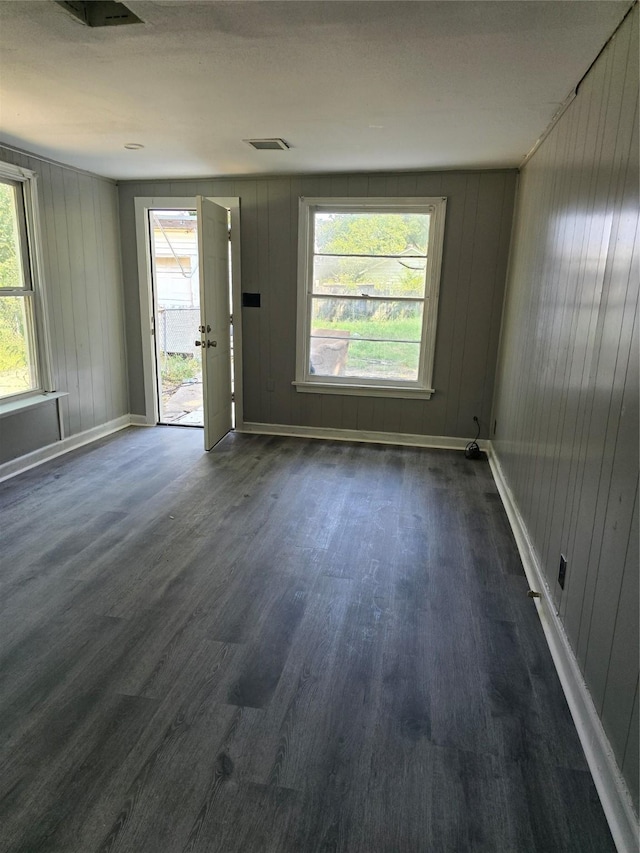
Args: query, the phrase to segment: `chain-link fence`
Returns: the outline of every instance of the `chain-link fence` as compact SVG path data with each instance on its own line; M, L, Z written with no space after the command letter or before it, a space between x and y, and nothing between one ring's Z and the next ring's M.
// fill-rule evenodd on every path
M156 331L159 350L165 355L169 354L198 355L198 349L195 345L195 341L200 339L199 327L200 323L200 308L159 308L157 315L157 326Z

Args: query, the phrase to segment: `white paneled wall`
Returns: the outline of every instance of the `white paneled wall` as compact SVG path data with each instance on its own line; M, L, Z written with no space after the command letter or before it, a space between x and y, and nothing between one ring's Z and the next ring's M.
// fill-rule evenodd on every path
M0 159L37 172L42 232L44 271L49 308L55 390L69 392L61 401L65 435L76 435L129 413L120 255L117 188L113 182L0 147ZM32 409L29 421L36 433L38 418L49 414L40 409ZM7 443L14 432L9 418L3 418L3 434ZM4 447L3 460L12 458L11 448Z
M637 5L581 84L575 100L522 171L516 208L516 221L497 380L494 447L535 548L557 608L620 767L638 805L638 325L639 245L638 222L638 9ZM560 553L569 559L564 591L557 582Z

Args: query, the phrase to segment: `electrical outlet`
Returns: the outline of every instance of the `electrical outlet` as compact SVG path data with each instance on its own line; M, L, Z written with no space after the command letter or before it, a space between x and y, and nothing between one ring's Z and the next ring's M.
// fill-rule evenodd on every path
M560 562L558 576L558 583L563 590L565 586L565 581L567 566L567 561L565 556L561 554L560 557Z

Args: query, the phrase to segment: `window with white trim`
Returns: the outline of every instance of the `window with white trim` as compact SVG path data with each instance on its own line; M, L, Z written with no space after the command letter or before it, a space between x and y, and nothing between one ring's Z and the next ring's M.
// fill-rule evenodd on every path
M35 173L7 163L0 163L0 400L19 398L51 389L48 366L45 318L39 258L39 238Z
M300 198L296 386L298 391L429 398L433 392L432 381L446 198Z

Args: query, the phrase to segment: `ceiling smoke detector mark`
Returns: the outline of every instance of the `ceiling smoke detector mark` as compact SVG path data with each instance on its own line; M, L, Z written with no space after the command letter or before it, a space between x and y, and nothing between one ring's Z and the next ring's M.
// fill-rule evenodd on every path
M266 139L244 139L243 141L252 147L257 150L288 150L290 146L282 139L278 138L268 138Z
M122 3L111 0L55 0L55 2L83 24L90 27L100 27L115 26L139 23L144 23L139 17L132 12Z

